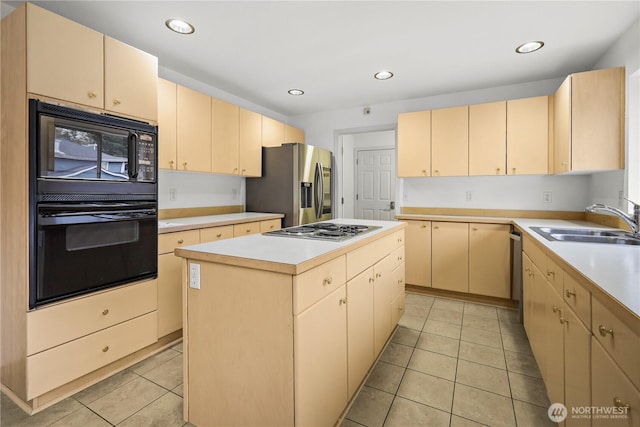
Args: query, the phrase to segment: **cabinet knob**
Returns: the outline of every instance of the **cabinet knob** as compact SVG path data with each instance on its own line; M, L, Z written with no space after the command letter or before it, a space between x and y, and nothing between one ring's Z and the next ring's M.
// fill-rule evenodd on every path
M177 243L180 244L184 243L184 241L185 240L181 239L180 240L179 239Z
M330 276L326 278L323 281L323 285L328 285L332 284L332 277Z
M101 350L106 353L109 349L109 346L106 346Z
M397 282L398 284L402 284L403 282L402 278L401 280L400 278Z
M404 307L403 306L399 306L401 307L398 307L398 309L400 312L404 311Z
M93 99L94 98L98 97L97 96L96 92L92 91L91 91L89 92L88 93L88 97Z
M555 272L553 271L547 270L547 276L554 276L555 278Z
M422 170L422 174L425 174L426 176L426 170Z
M561 318L559 320L561 324L566 324L564 323L568 324L569 322L568 320L563 317L559 317Z
M382 277L381 273L376 273L375 277L378 278Z
M104 309L102 313L102 315L104 315L105 316L109 314L109 309Z
M559 307L555 306L553 306L552 309L554 313L558 312L560 311Z
M474 227L473 226L472 231L478 231L478 229Z
M613 405L617 408L625 408L630 409L630 404L628 403L623 403L621 399L618 397L614 397L613 400Z
M576 292L573 290L566 290L565 293L566 297L571 297L571 296L575 297L576 296Z
M339 301L339 305L346 305L347 301L347 300L346 296L345 298L341 298Z
M242 169L242 170L243 175L246 171L246 169Z
M250 233L251 231L251 229L246 229L246 233Z
M183 162L183 167L186 171L187 167L187 162Z
M600 333L603 337L609 334L613 337L614 335L614 331L610 328L605 327L607 326L600 324L602 325L599 325L598 329Z
M500 168L496 168L496 174L500 174L500 170L502 170Z
M432 228L436 229L439 229L439 226L435 226Z
M173 169L174 167L174 162L172 159L170 162L169 160L170 169Z
M222 237L222 233L217 233L216 236L218 238Z
M398 258L398 261L400 261L404 258L402 256L398 256L397 260Z
M426 225L421 225L421 228L426 228Z
M434 173L435 175L439 175L439 170L435 170Z
M516 167L512 168L512 174L516 174L516 168L514 168Z
M119 105L121 104L121 100L116 98L116 99L113 100L113 104L115 105Z
M376 280L372 277L369 278L369 283L372 283Z
M270 227L270 229L274 229L274 225L270 225L269 229Z

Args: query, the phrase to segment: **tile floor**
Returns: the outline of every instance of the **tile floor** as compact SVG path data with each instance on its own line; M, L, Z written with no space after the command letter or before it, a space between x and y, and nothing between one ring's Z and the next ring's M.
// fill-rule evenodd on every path
M405 313L396 332L343 420L341 427L412 426L539 426L553 425L547 416L548 400L522 325L517 323L514 311L496 307L408 293ZM0 409L0 426L106 427L111 426L191 426L182 420L182 347L180 343L125 370L33 416L29 417L3 394Z

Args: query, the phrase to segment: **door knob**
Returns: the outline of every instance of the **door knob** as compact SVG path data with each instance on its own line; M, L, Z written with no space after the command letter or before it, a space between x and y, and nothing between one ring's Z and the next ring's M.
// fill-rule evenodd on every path
M395 203L396 202L392 201L390 203L390 209L395 209Z

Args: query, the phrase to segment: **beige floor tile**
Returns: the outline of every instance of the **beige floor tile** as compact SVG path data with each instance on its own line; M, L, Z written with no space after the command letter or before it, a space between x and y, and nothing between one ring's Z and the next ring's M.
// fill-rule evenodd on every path
M417 371L452 381L455 381L457 361L456 358L428 351L417 349L415 349L409 363L408 368Z
M454 357L458 357L459 341L460 340L439 335L423 332L420 336L416 344L416 348L430 351Z
M511 397L509 379L506 371L504 370L463 360L458 360L456 375L456 382L469 386L505 396Z
M91 386L73 395L73 398L86 405L102 397L110 392L135 379L139 378L140 376L128 370L124 370L107 378L102 381Z
M498 318L501 323L518 323L520 322L518 310L514 309L504 308L498 307L497 312Z
M169 427L179 427L184 425L183 414L183 399L172 393L167 393L131 416L118 425L124 427L158 426Z
M461 328L459 325L433 320L427 319L423 329L423 332L434 334L456 339L460 339Z
M500 331L501 333L505 333L513 335L517 335L521 336L526 337L526 332L523 325L520 323L515 323L499 321Z
M550 404L545 386L542 379L520 374L513 372L509 372L509 380L513 399L515 399L540 406L548 408Z
M413 347L397 344L392 342L388 344L386 348L381 355L379 360L396 365L403 367L407 366L411 357L413 351Z
M181 397L185 396L184 395L184 384L181 383L173 389L171 391Z
M71 414L81 408L82 404L72 398L68 398L34 415L30 416L3 394L2 395L1 409L0 416L0 425L4 426L19 427L34 427L47 426Z
M434 301L434 297L422 295L411 293L406 293L406 304L410 304L419 306L427 308L431 308Z
M454 383L447 380L407 369L400 385L397 395L407 399L433 407L441 410L447 412L451 410L453 395Z
M532 351L530 347L528 339L526 338L526 334L521 334L515 335L508 333L501 333L502 337L503 347L505 350L532 355Z
M500 349L504 348L503 347L501 334L474 328L462 326L461 339L463 341L475 343L484 345Z
M173 358L181 354L169 348L146 359L128 368L131 371L140 375L141 375L149 371Z
M469 327L484 330L489 332L500 333L500 328L498 320L483 316L479 316L465 313L463 319L462 327Z
M420 331L419 331L401 326L399 326L396 330L394 334L391 339L391 343L392 342L409 346L415 346L418 339L420 335Z
M381 427L383 424L393 400L393 395L379 390L364 386L361 390L347 414L346 418L357 423L370 427Z
M513 404L518 427L550 427L559 425L550 420L548 414L548 408L545 408L516 400L514 400Z
M455 324L459 326L462 325L462 317L463 317L462 313L455 311L438 309L434 308L430 311L428 319L438 321Z
M478 423L474 421L455 415L452 415L451 420L450 427L481 427L486 425L484 424Z
M464 305L464 314L474 315L483 317L487 317L493 319L498 319L496 307L480 304L466 302Z
M183 351L183 342L181 339L180 342L171 347L172 350L182 353Z
M425 318L416 316L411 316L406 314L401 317L398 323L400 327L401 326L411 329L420 331L423 327L425 322Z
M460 341L459 359L465 360L501 369L506 369L505 358L503 350L478 344Z
M177 356L162 364L154 368L142 375L144 377L168 390L172 389L183 382L183 356L179 352Z
M82 405L79 409L61 419L55 423L48 425L51 427L110 427L112 425L86 407Z
M369 387L377 389L394 394L396 393L405 371L405 368L381 361L378 361L367 380L365 385Z
M341 427L362 427L362 424L357 423L346 418L344 418L341 423L340 426Z
M511 399L509 398L461 384L456 384L453 405L453 414L481 423L498 427L508 427L516 425L514 413Z
M90 409L98 414L112 424L117 424L129 417L161 396L168 391L144 378L138 378L109 393L101 398L87 405Z
M411 316L420 317L426 319L429 314L430 309L416 305L405 303L405 314Z
M449 427L450 421L450 413L427 406L397 396L394 400L383 427L403 427L412 426Z
M534 357L528 354L506 351L504 352L508 371L522 374L538 378L542 378Z
M464 302L459 301L455 300L451 300L442 298L436 298L433 304L432 308L436 309L454 311L458 312L463 313L464 309Z

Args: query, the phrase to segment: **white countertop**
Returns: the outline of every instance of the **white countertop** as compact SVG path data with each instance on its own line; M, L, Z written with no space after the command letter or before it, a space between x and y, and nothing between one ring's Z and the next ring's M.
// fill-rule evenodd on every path
M544 226L570 228L610 229L612 228L588 222L581 221L524 219L513 219L513 223L528 234L543 246L557 255L610 296L640 318L640 246L606 244L598 243L585 243L562 241L550 241L530 228Z
M158 221L158 234L202 228L203 228L258 221L273 219L283 218L284 214L249 212L242 212L244 213L223 214L203 216L163 219Z
M382 227L376 230L361 234L349 239L340 242L316 240L257 234L231 239L217 241L177 248L176 255L191 259L245 266L293 274L298 274L309 269L318 264L378 238L382 235L401 229L406 224L395 221L378 221L355 219L333 219L327 222L343 224L358 224Z

